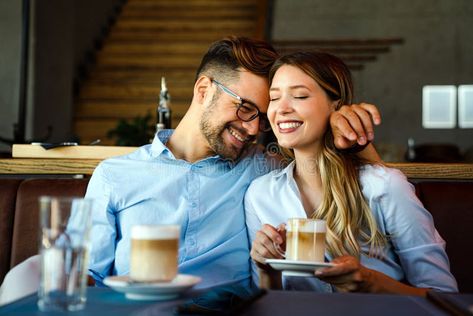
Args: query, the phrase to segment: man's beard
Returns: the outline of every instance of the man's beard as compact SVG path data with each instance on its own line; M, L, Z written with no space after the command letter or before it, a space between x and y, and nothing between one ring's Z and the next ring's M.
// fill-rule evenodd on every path
M212 117L216 117L213 114L214 110L217 106L216 102L217 96L214 96L208 108L204 112L201 119L200 124L200 128L204 136L207 140L209 145L214 152L223 158L232 160L233 161L237 161L240 157L244 150L248 147L248 143L241 148L237 148L231 145L226 145L222 135L229 125L228 123L221 124L214 126L211 122Z

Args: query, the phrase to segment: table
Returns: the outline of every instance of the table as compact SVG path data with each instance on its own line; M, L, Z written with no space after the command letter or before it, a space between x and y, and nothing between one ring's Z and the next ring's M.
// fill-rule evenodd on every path
M449 315L424 298L398 295L362 294L325 294L310 292L286 291L270 291L263 295L238 313L244 315L282 315L286 316L305 315L328 315L332 316L343 315L361 315L365 316L374 315L381 315L385 316L396 315L406 316L411 315L436 315L441 316ZM107 288L88 288L88 301L85 309L81 311L68 313L72 315L98 315L102 316L107 315L176 315L176 307L188 301L190 296L175 300L163 302L145 301L136 301L125 299L124 295ZM42 313L36 306L37 299L36 295L32 295L0 308L0 315L63 315L67 313Z
M242 315L259 315L263 316L276 315L294 316L305 315L320 316L324 315L335 316L367 316L371 315L396 316L406 316L413 315L417 316L428 315L449 315L436 307L425 298L409 296L354 293L322 293L287 291L270 291L269 293L252 304Z

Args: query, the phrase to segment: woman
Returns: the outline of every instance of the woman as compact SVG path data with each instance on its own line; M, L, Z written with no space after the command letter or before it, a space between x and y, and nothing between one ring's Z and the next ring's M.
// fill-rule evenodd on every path
M435 229L432 218L415 195L412 187L400 171L359 160L355 154L336 151L328 124L330 113L344 104L352 104L353 89L350 73L346 65L339 58L325 53L296 53L281 57L274 65L270 73L270 104L268 110L268 117L279 144L283 149L289 149L294 159L284 170L274 171L255 180L250 186L245 197L246 220L252 246L251 257L261 269L267 271L272 269L264 263L266 258L283 259L278 247L284 246L285 234L280 224L293 217L325 219L327 224L326 257L335 266L316 271L314 278L283 277L283 285L287 289L328 291L394 293L424 296L429 289L444 291L457 291L456 281L450 272L448 258L444 249L445 243Z

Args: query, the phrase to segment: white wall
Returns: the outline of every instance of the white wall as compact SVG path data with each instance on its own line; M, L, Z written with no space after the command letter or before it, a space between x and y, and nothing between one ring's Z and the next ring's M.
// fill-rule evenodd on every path
M409 137L414 137L417 143L447 142L456 144L464 150L473 146L473 129L428 130L421 127L422 86L430 84L473 84L473 1L469 0L394 0L390 1L368 0L275 0L275 11L273 26L273 40L288 39L375 38L401 37L405 40L404 44L393 46L389 53L378 55L378 60L367 64L363 70L354 72L356 94L359 101L367 101L378 105L383 115L383 125L376 130L376 144L385 145L403 151Z

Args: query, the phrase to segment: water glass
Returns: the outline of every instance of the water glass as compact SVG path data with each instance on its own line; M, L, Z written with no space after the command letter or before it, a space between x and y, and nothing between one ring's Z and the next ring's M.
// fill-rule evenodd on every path
M40 208L40 240L41 272L38 306L42 311L74 311L85 308L88 264L89 232L91 225L91 217L92 201L88 199L55 197L47 197L43 196L39 198Z

